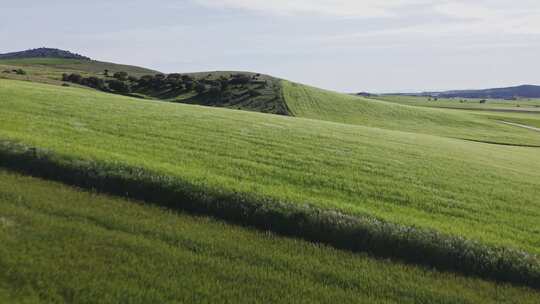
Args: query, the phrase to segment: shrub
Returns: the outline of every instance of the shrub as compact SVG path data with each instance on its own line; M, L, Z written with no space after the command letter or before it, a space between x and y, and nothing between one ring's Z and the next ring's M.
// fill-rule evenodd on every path
M17 70L12 70L18 75L25 75L27 74L26 71L25 71L22 69L15 69Z

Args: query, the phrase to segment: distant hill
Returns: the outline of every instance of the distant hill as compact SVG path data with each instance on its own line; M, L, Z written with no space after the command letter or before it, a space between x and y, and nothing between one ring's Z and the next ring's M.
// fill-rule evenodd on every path
M0 54L0 59L12 59L35 58L56 58L69 59L90 60L90 58L68 51L52 48L37 48L23 51Z
M532 85L522 85L518 86L501 88L496 88L477 90L456 90L440 92L427 92L407 94L399 94L399 95L422 96L433 96L443 98L476 98L499 99L528 98L540 98L540 86Z

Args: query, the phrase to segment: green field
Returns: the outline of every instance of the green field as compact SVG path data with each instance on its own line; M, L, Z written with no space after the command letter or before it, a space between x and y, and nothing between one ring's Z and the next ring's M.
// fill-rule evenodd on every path
M200 105L221 107L284 115L288 115L288 110L282 98L280 80L270 76L247 72L219 71L188 73L181 74L192 77L193 81L207 84L219 82L223 77L230 80L234 75L243 75L249 78L250 82L245 84L229 85L227 89L219 92L219 94L199 93L194 90L189 91L179 90L177 84L170 83L150 88L137 88L132 81L126 82L132 91L125 95L141 98ZM30 58L28 59L0 59L0 79L22 80L26 81L84 88L88 87L68 81L62 81L62 74L77 74L83 77L95 77L107 81L113 80L114 72L125 72L131 77L140 78L144 76L160 74L159 72L139 67L97 61L53 58ZM26 74L21 76L13 71L21 68ZM109 74L105 75L104 70L108 69Z
M524 130L503 124L484 115L475 115L475 113L443 109L436 109L399 104L373 99L342 94L293 83L283 80L283 90L284 98L292 114L297 117L351 124L401 131L488 142L493 143L540 146L540 136L528 130Z
M76 303L136 303L197 302L265 303L282 301L298 303L348 302L368 303L538 303L540 294L536 291L491 283L393 262L389 260L377 260L361 254L353 254L310 243L229 225L209 218L191 216L116 198L85 192L60 184L0 171L0 253L0 302L43 303L71 302Z
M524 288L485 281L467 275L540 288L540 231L537 224L540 213L540 132L502 123L507 122L540 128L540 115L536 114L537 101L495 101L480 104L475 101L441 100L435 102L400 96L359 97L332 92L258 74L242 72L257 81L232 87L227 98L215 100L204 94L180 93L166 87L156 91L134 92L147 100L109 94L74 84L69 87L60 87L63 72L102 77L103 70L126 71L135 77L157 72L141 68L90 61L55 59L0 60L0 72L22 67L28 74L0 73L0 241L10 245L0 249L0 267L10 270L0 275L0 302L95 302L96 297L105 302L229 301L272 302L289 298L295 302L311 302L458 303L536 303L540 294ZM40 179L24 177L21 172L120 196L115 198ZM188 75L211 82L238 72L207 72ZM318 242L354 251L349 253L312 242ZM187 215L184 211L208 215L212 218ZM51 262L60 257L69 268ZM5 172L1 167L17 170L18 174ZM256 111L288 115L268 115ZM105 277L108 284L97 285Z
M42 148L71 159L84 159L124 166L141 167L157 174L170 177L204 189L256 195L297 204L306 204L359 216L366 215L405 225L432 229L495 245L502 245L525 250L532 253L540 253L540 233L536 224L540 211L540 155L536 148L516 147L485 144L433 136L312 120L204 107L139 100L86 90L2 80L0 84L0 101L3 109L0 115L0 138Z
M140 67L92 60L65 59L57 58L29 58L27 59L0 59L0 72L7 67L13 66L26 68L32 71L40 71L44 74L57 72L55 73L61 76L61 73L72 72L84 72L90 74L102 74L106 68L112 73L123 71L138 77L149 74L155 74L160 72Z
M427 97L396 95L380 95L378 96L372 97L373 99L408 105L437 108L448 108L490 111L532 112L535 113L540 113L540 99L530 99L524 98L515 100L485 99L485 103L479 103L483 99L451 98L438 98L436 101Z

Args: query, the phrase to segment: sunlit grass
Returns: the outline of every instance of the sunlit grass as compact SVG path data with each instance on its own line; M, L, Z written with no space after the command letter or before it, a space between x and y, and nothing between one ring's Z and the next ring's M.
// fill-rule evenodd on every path
M385 129L435 135L447 137L506 144L527 145L540 146L540 136L532 132L501 124L484 116L475 115L471 113L452 110L418 107L349 95L342 94L311 87L283 81L283 92L285 100L290 110L295 116L299 117L381 128Z
M539 293L528 289L501 285L447 273L441 273L388 260L378 260L359 254L353 254L310 243L229 225L209 218L185 215L131 201L81 191L64 185L0 171L0 292L0 301L7 303L46 303L61 302L84 303L118 303L211 302L252 303L286 302L291 303L341 302L372 303L537 303L540 299Z
M197 186L242 193L250 193L299 204L307 203L316 207L335 210L354 215L368 215L406 225L428 228L496 245L504 245L540 254L540 232L536 223L540 213L540 154L536 148L512 147L475 143L432 136L262 114L138 100L90 91L10 81L0 81L0 138L14 140L54 151L75 159L89 159L144 168L188 182Z

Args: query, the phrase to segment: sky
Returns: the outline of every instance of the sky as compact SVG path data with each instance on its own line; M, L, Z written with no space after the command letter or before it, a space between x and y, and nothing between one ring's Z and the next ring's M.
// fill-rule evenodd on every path
M40 47L52 47L70 50L98 60L137 65L152 68L166 73L221 70L254 71L341 92L407 92L497 87L524 84L540 84L540 0L534 0L332 0L102 0L84 1L62 0L46 0L8 1L0 0L0 53Z

